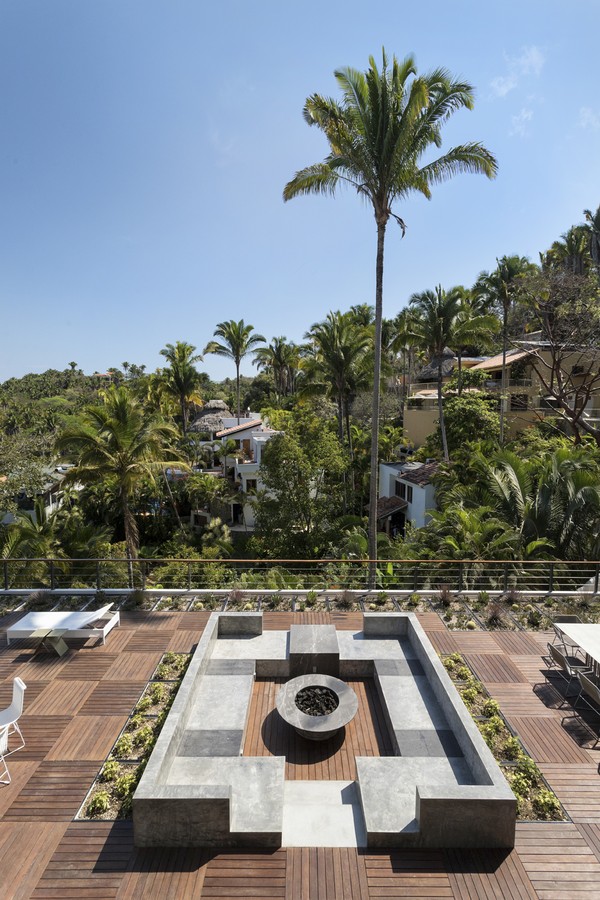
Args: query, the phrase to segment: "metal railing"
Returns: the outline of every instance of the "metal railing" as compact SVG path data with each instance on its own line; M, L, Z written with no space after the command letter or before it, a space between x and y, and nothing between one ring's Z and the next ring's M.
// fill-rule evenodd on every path
M36 590L48 590L72 594L85 591L138 590L194 591L241 588L271 590L323 590L366 589L368 584L369 559L334 560L134 559L91 559L63 560L46 559L4 559L1 567L0 593L18 593ZM456 592L473 592L504 593L511 590L537 594L582 592L596 594L599 588L600 561L418 560L396 560L378 560L376 586L380 590L418 592L438 589L443 585Z

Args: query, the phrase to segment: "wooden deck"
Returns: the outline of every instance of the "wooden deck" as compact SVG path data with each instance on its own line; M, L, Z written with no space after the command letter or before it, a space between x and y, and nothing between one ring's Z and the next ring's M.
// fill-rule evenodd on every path
M518 824L515 851L358 851L351 849L283 849L270 853L191 850L140 851L133 847L131 822L80 822L73 819L89 787L152 670L165 650L191 651L203 630L207 613L124 613L121 627L112 632L105 646L75 648L62 658L39 654L16 644L7 647L0 637L0 708L10 701L13 676L20 675L27 684L25 711L21 724L28 746L8 759L13 783L0 788L0 896L5 900L97 900L211 898L306 900L361 900L365 898L542 898L546 900L591 900L600 896L600 748L593 749L592 730L571 717L555 691L543 684L541 655L543 635L448 632L435 614L420 617L435 646L444 652L461 651L502 708L569 813L572 822ZM378 703L367 681L352 682L361 703L358 717L346 730L345 743L318 750L314 759L272 717L277 682L259 679L254 688L246 753L287 755L287 778L353 778L353 755L384 755L390 751ZM339 628L360 628L360 616L349 614L265 614L265 628L286 628L292 622L333 622Z

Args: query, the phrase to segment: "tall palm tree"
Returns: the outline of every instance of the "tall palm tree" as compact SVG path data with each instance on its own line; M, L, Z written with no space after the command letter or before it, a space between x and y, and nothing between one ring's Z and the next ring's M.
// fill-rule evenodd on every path
M104 394L104 404L85 407L80 420L66 428L56 441L56 450L76 463L66 475L64 483L92 485L102 482L113 484L120 506L129 560L137 558L139 543L138 530L132 506L133 498L141 482L147 478L152 479L167 466L183 466L178 452L171 448L178 435L173 426L155 417L148 417L126 388L111 386Z
M458 395L462 394L462 357L466 349L476 346L480 350L489 350L493 345L493 339L500 327L499 321L495 314L483 312L477 299L471 291L461 288L460 307L454 324L453 347L457 355L458 363Z
M344 439L344 423L349 450L352 454L352 447L349 417L349 409L351 398L358 388L363 387L370 374L364 366L366 355L372 344L369 328L358 324L352 312L345 313L331 312L323 322L314 324L304 337L310 341L306 357L305 374L306 378L304 392L311 394L324 392L331 395L336 402L338 415L338 435L341 444Z
M336 71L335 76L342 93L341 103L314 93L307 99L304 109L305 121L323 130L331 149L324 161L300 170L284 188L284 201L305 194L334 194L341 185L349 185L372 207L377 229L374 353L373 406L369 516L370 584L375 583L377 550L378 438L380 392L384 247L387 224L392 217L405 230L405 223L392 209L392 205L415 191L430 198L431 186L461 172L479 172L493 178L496 171L496 160L479 142L458 146L420 166L423 157L433 146L440 147L442 125L457 109L473 107L473 88L467 83L453 80L447 71L439 69L418 77L413 58L409 56L401 63L394 57L390 66L383 50L382 70L378 69L373 56L369 61L369 69L363 73L351 68Z
M449 455L444 416L442 393L444 351L453 343L456 322L461 306L461 288L452 288L447 292L439 285L434 291L429 290L411 295L409 303L415 314L411 322L413 340L437 362L437 387L439 422L444 460L449 461Z
M236 374L237 421L239 425L240 417L240 367L241 361L257 344L266 342L265 338L259 334L253 333L253 328L251 324L246 325L243 319L238 322L231 320L219 323L215 328L214 335L222 339L222 343L215 341L209 342L203 352L227 357L235 362Z
M502 394L500 408L500 443L504 444L505 430L505 410L507 386L507 371L506 360L508 344L508 319L514 296L517 280L524 275L536 270L536 266L525 257L514 255L497 259L497 268L491 272L481 272L473 289L474 294L483 301L498 308L502 315L502 375L501 386Z
M194 363L203 359L202 354L195 354L196 346L178 340L175 345L169 343L159 352L168 360L169 367L163 370L163 378L166 391L178 400L182 419L182 430L185 437L187 431L188 409L190 402L199 402L198 388L200 377Z
M568 271L575 275L583 275L589 267L591 261L590 252L590 239L588 226L584 225L572 226L559 240L555 241L545 255L544 262L551 267Z
M589 250L592 261L598 273L600 273L600 207L599 205L595 213L588 209L584 210L584 216L586 220L586 226L589 237Z
M253 363L258 369L272 374L276 393L282 398L295 392L297 377L300 370L300 349L294 342L287 342L286 337L275 337L268 346L259 347L255 350Z

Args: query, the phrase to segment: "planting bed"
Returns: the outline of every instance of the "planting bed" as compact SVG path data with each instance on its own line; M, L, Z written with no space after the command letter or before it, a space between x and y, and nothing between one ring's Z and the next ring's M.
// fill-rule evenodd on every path
M517 814L519 819L528 821L547 820L565 820L567 816L556 796L549 788L537 765L526 753L520 740L510 729L501 713L499 704L491 698L481 683L477 680L461 655L457 653L443 658L443 664L475 721L484 739L500 766L517 800Z
M164 654L151 679L148 683L95 781L77 818L111 820L131 817L131 799L180 685L192 654L178 654L169 652Z

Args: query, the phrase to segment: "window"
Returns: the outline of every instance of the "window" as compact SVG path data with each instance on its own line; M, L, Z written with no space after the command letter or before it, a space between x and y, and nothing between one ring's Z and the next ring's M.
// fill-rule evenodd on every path
M405 499L406 495L406 485L402 482L396 480L395 491L395 495L401 499Z
M407 486L406 491L406 499L408 504L412 503L413 497L413 490L412 486Z
M255 479L247 479L246 482L246 492L248 493L252 491L256 491L257 485L257 480Z

